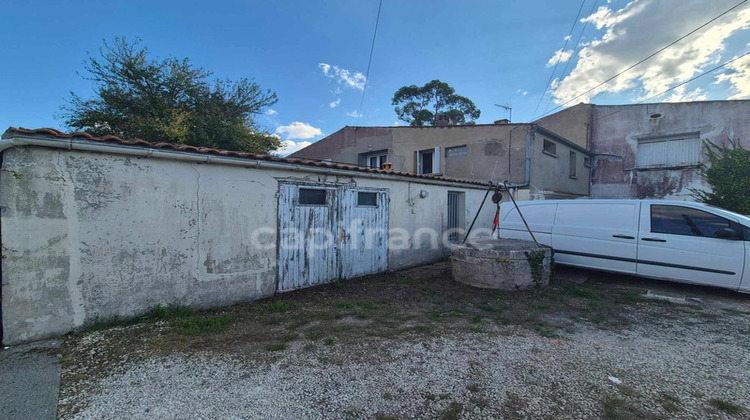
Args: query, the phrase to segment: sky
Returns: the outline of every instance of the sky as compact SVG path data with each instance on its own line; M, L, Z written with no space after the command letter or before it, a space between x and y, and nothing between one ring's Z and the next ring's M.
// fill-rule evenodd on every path
M215 1L33 1L0 0L0 131L10 126L31 128L50 127L70 132L60 112L71 91L86 98L93 96L93 83L81 77L88 54L97 55L103 41L122 36L132 40L139 38L154 57L188 58L220 79L251 78L263 88L276 92L280 100L256 119L260 126L280 136L285 147L277 153L288 154L348 126L389 126L406 124L398 120L391 99L400 86L421 85L438 78L475 103L482 112L477 124L510 117L513 122L530 122L544 115L585 101L601 105L675 101L750 99L750 54L750 9L750 0L463 0L383 0L378 22L379 0ZM609 79L737 5L735 9L617 77ZM377 20L378 24L368 76L368 64ZM719 69L678 87L685 82L721 65Z

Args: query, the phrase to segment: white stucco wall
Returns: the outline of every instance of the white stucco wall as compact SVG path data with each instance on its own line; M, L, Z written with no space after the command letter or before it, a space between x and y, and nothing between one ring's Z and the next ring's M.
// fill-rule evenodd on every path
M327 176L291 170L253 169L217 164L199 164L157 159L33 147L17 147L4 150L0 184L0 200L3 253L2 268L2 306L3 342L8 343L27 341L62 334L100 318L128 317L143 313L157 304L175 303L197 307L219 306L258 299L276 293L276 247L257 247L252 243L253 231L277 227L277 195L279 179L329 182L389 189L390 196L390 228L400 227L412 233L425 226L442 232L446 227L447 190L466 192L466 226L470 223L485 192L477 187L450 187L397 180L369 179L362 176ZM390 270L431 262L445 256L445 249L415 248L389 252ZM476 228L491 226L494 208L489 199ZM427 198L418 197L422 190L428 191Z

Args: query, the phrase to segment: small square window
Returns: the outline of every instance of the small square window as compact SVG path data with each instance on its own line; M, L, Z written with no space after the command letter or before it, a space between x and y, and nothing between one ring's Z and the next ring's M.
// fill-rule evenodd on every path
M543 142L543 151L544 153L549 155L556 156L556 144L553 142L545 139Z
M583 162L585 167L591 167L591 164L590 157L584 157L584 161Z
M299 188L299 198L298 203L301 205L326 205L326 189Z
M377 193L371 192L358 192L357 199L357 206L366 206L377 207Z

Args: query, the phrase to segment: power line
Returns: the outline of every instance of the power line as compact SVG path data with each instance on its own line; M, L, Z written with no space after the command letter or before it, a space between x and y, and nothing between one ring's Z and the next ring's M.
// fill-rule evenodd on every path
M574 50L573 55L575 55L580 44L581 39L584 33L589 22L586 20L582 29L576 42ZM551 93L544 111L546 113L556 92L560 85L559 82L555 87ZM566 73L570 63L573 60L567 59L560 78L562 81L562 79ZM595 8L597 4L597 0L594 0L589 15L593 15Z
M713 72L725 66L746 56L750 55L750 51L743 54L725 62L711 69L689 79L681 83L636 103L637 104L641 104L654 98L660 96L673 90L689 83L697 79ZM602 119L618 113L623 111L625 108L619 110L603 116L598 118L593 121L598 121Z
M369 80L370 69L371 65L374 48L379 22L382 6L383 0L379 0L379 5L374 32L371 45L365 79L359 112L360 115L362 115L363 103L364 103L365 95Z
M594 87L576 96L552 109L548 112L542 114L532 119L535 120L544 116L552 112L589 93L607 83L611 81L658 54L674 45L689 36L730 12L746 2L748 0L744 0L724 12L698 27L674 41L643 59L632 65L606 80L600 83Z
M568 36L565 37L565 41L563 46L561 50L561 54L558 54L557 60L552 71L549 79L542 93L534 111L536 113L542 101L544 96L552 81L557 67L561 59L561 55L564 51L569 41L573 31L577 23L586 0L582 0L580 7L569 32Z

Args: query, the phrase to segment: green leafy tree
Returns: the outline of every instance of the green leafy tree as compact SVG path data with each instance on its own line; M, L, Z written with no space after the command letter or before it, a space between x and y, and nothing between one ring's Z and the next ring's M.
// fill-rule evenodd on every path
M455 89L440 80L434 80L420 87L414 85L401 87L393 96L392 105L396 105L395 111L400 119L414 126L437 125L439 118L449 118L454 124L472 124L480 115L480 111L471 100L465 97L455 94Z
M719 145L704 139L708 160L710 166L702 168L700 172L701 176L709 186L711 190L705 191L692 188L690 190L693 196L697 201L732 211L741 214L750 214L750 151L742 147L738 141L730 140L728 145Z
M237 81L223 80L210 80L211 73L190 63L189 59L151 59L147 48L139 46L140 40L130 43L124 38L115 38L112 43L105 42L98 57L89 56L84 65L86 74L84 78L93 82L96 95L93 99L85 99L72 92L63 110L66 125L71 129L85 131L95 135L114 135L124 138L139 138L153 142L164 142L258 153L267 153L279 147L280 141L268 131L260 129L253 117L262 113L268 107L277 102L276 94L268 90L263 90L251 80L244 78Z

